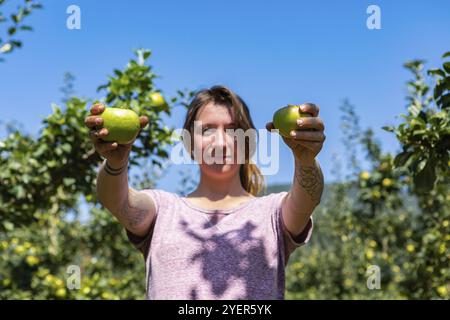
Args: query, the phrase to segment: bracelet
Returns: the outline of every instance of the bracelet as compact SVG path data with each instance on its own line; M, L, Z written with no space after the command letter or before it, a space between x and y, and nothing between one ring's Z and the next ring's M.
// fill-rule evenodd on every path
M104 168L105 170L109 175L116 176L120 175L124 170L125 169L127 168L127 164L126 164L122 167L117 169L110 167L107 161L105 161L105 165Z

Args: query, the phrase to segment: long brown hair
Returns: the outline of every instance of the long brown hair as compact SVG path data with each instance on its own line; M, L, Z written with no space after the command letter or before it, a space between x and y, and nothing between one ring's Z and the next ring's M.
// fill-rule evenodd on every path
M203 89L197 92L190 104L188 110L183 127L186 131L187 130L193 138L194 124L199 109L211 102L217 105L226 106L234 111L236 127L245 131L249 129L256 129L252 121L247 104L236 94L228 88L223 86L218 85L207 89ZM265 188L264 179L257 165L250 161L251 153L249 150L249 144L246 138L245 143L245 163L241 164L239 175L242 186L249 193L256 196Z

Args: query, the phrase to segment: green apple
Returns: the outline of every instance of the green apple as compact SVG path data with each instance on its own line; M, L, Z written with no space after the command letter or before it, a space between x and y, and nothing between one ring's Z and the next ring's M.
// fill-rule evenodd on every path
M108 135L102 139L109 142L116 142L119 144L128 144L134 141L140 129L140 122L139 117L134 111L129 109L115 108L106 108L102 114L100 115L103 120L103 125L108 131Z
M161 94L160 92L154 92L150 93L150 98L152 102L151 103L153 107L162 107L166 105L166 102L164 98Z
M300 105L294 105L288 104L287 106L279 109L274 113L273 120L274 127L279 130L279 133L283 136L287 138L291 137L289 133L293 130L300 130L297 124L297 120L302 117L310 117L311 115L307 113L300 112Z

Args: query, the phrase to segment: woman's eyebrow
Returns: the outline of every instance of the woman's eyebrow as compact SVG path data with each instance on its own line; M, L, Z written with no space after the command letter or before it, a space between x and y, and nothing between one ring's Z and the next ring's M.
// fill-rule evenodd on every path
M203 126L215 126L213 127L218 126L215 123L203 122L200 124ZM231 123L224 124L224 126L234 126L237 124L234 122L229 122Z

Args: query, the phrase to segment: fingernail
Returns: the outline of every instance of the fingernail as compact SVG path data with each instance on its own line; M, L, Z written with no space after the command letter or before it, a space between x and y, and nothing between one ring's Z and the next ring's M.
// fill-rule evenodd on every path
M98 118L97 118L95 122L96 122L97 126L98 125L102 123L102 119Z
M298 119L297 122L298 125L303 125L303 121L304 122L302 119Z
M291 136L295 136L296 134L296 132L295 131L291 131L290 134Z

